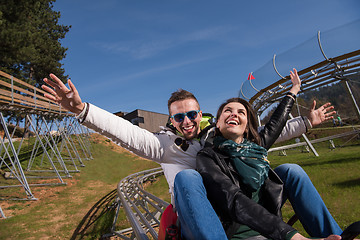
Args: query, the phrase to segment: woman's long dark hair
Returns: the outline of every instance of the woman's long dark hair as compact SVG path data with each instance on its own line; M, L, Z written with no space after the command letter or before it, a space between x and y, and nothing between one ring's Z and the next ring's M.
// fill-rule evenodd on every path
M247 119L248 123L246 127L246 132L244 133L244 137L250 141L251 141L259 145L260 145L260 137L258 133L258 127L257 120L255 112L249 102L241 98L231 98L227 100L219 107L219 108L217 112L216 119L217 122L223 110L226 105L233 102L237 102L243 105L245 108L247 112ZM219 129L216 129L216 133L221 135Z

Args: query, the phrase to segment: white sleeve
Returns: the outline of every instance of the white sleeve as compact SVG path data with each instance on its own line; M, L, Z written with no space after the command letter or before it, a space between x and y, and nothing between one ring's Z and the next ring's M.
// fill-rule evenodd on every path
M307 117L304 117L301 116L294 118L287 121L281 133L275 142L276 143L285 141L294 138L298 137L302 134L307 132L308 129L312 128L311 124ZM259 129L259 133L260 131L264 126L261 126Z
M77 117L83 125L109 138L116 143L136 154L140 156L157 162L161 162L164 147L163 146L167 136L165 134L159 135L154 134L133 124L126 120L91 104L87 104L88 109L86 114L79 114Z

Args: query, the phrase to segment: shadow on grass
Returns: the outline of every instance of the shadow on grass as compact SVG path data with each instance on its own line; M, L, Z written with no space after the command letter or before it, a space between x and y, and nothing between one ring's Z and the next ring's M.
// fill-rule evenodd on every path
M360 186L360 178L355 179L351 180L350 180L337 183L334 184L334 186L342 188L348 188L356 186Z
M352 157L350 158L345 158L334 160L325 161L317 162L315 161L307 163L299 163L299 165L304 166L316 166L332 164L341 164L355 162L360 162L360 158L358 157Z
M88 236L94 237L94 235L98 235L96 239L100 239L103 234L110 232L116 210L116 205L114 208L113 204L117 196L117 192L115 188L114 190L109 193L99 200L88 212L84 217L73 233L71 240L84 239L88 239Z

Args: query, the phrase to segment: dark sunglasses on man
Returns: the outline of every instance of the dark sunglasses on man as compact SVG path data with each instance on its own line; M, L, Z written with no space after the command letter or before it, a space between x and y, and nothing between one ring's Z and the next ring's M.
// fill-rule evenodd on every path
M185 118L186 115L189 119L189 120L193 120L197 118L197 116L200 111L201 110L191 110L193 111L189 111L185 113L178 113L171 116L170 118L172 118L177 122L183 122Z

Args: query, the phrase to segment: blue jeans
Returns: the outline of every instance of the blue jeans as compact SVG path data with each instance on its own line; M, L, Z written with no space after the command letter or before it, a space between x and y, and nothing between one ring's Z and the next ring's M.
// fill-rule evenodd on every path
M176 175L174 186L175 204L179 217L182 235L187 239L227 239L220 221L207 198L206 190L203 184L202 178L198 172L194 170L184 170ZM326 237L332 234L340 235L342 231L329 212L321 198L308 176L301 167L295 164L283 164L274 169L284 183L284 189L285 197L288 197L299 219L310 236L315 237Z
M284 188L285 200L288 198L295 212L307 233L313 237L326 237L332 234L340 235L342 231L328 210L319 194L306 173L298 164L284 164L275 168L274 170L284 183Z
M176 175L174 186L175 206L178 213L178 218L180 221L181 232L183 237L188 240L197 239L195 240L208 239L212 239L216 240L227 239L226 234L218 217L207 198L207 194L203 182L201 175L195 170L188 169L180 172Z

